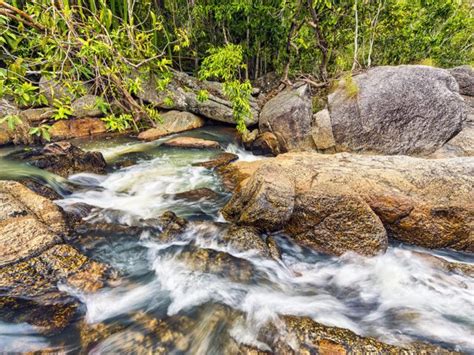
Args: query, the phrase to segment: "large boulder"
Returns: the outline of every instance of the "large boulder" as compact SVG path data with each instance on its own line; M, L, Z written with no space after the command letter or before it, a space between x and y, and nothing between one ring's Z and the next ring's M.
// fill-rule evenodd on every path
M455 78L459 86L459 90L460 94L470 96L474 96L474 72L473 68L469 65L464 66L456 67L449 70L450 74Z
M336 91L329 96L328 102L333 132L338 151L365 151L388 154L428 154L432 153L460 131L465 117L464 103L459 93L459 88L456 81L447 70L423 66L402 65L377 67L355 76L341 81Z
M190 130L202 127L205 123L204 119L200 117L188 112L183 112L171 110L161 115L162 122L158 123L157 127L149 129L140 133L138 136L139 139L147 141L150 141L158 139L164 136L172 134Z
M19 183L8 181L0 181L0 288L2 292L0 296L0 318L12 322L27 322L39 327L41 331L48 332L60 331L74 318L79 309L79 303L58 289L58 283L63 283L75 288L89 292L95 291L103 285L110 271L107 266L90 260L70 246L63 243L68 230L65 219L59 207L47 199L38 195Z
M158 91L156 87L156 78L152 76L142 85L144 89L140 91L137 96L144 101L165 109L170 109L190 112L214 120L222 122L235 124L233 113L232 104L226 97L223 92L222 84L217 82L201 81L193 77L181 72L174 72L172 80L165 91ZM258 122L259 108L255 99L251 97L250 101L252 116L245 121L248 126L254 125ZM198 93L204 89L208 94L208 98L200 101Z
M259 125L260 132L270 132L274 134L278 140L280 149L283 152L306 147L312 147L311 136L312 112L312 102L308 85L306 84L296 88L290 87L281 92L271 99L264 105L260 114Z
M47 199L36 194L18 182L6 181L0 181L0 243L2 251L0 254L0 267L15 261L20 261L33 254L37 254L49 248L53 245L61 242L61 235L66 234L66 225L62 214L59 208L53 203Z
M107 164L103 156L100 152L86 152L68 142L51 143L40 149L27 150L13 153L10 158L18 159L27 162L36 167L46 170L63 177L82 172L87 172L100 174L104 174L106 171Z
M227 167L227 179L233 169L233 176L240 182L232 198L222 211L225 218L238 224L255 226L261 230L285 230L287 234L299 243L327 253L338 255L346 251L354 251L364 255L373 255L384 251L387 246L387 236L405 242L429 248L452 248L458 250L474 251L474 191L474 158L431 160L401 156L360 156L347 154L323 155L315 153L292 153L261 161L234 163Z

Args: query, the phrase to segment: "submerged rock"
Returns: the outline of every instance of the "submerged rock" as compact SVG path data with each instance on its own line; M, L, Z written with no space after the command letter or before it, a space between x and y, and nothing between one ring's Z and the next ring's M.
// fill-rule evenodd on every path
M198 166L203 167L209 169L214 169L222 167L229 164L234 161L238 160L238 155L231 153L224 152L219 154L209 161L194 163L193 166Z
M219 194L212 190L213 189L205 188L200 188L192 190L174 194L174 199L180 199L192 202L196 202L202 200L216 200L219 198Z
M363 73L341 82L335 92L328 97L329 109L334 137L339 151L366 151L387 154L431 154L460 131L465 118L464 105L457 82L447 70L423 66L402 65L402 66L385 66L373 68Z
M355 251L364 255L374 255L384 251L387 246L387 235L401 241L429 248L449 248L474 252L473 224L474 220L473 190L474 182L474 158L430 160L398 156L359 156L347 154L325 155L313 153L282 154L276 158L250 163L236 163L229 166L230 174L240 182L232 198L222 211L226 219L242 225L251 225L263 230L275 231L282 228L299 243L329 253L338 255L346 251Z
M220 144L215 141L197 138L191 137L177 137L168 140L163 143L162 146L177 148L200 149L220 149Z
M11 157L25 161L34 166L46 170L63 177L82 172L87 172L100 174L104 174L106 171L107 164L103 156L100 152L86 152L79 148L68 142L49 143L43 149L35 149L12 154Z
M137 137L142 140L149 141L155 140L164 136L172 134L190 130L202 127L205 123L204 119L189 112L169 111L161 115L162 122L158 123L157 127L149 129L140 133Z

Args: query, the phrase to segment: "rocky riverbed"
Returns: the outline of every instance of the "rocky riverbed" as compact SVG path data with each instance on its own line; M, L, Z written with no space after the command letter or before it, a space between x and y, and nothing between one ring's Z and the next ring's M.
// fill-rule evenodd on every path
M55 144L38 150L8 152L1 159L0 185L2 242L0 347L9 352L34 351L58 351L112 353L122 352L255 353L300 353L305 351L323 353L443 353L472 351L473 271L471 221L472 166L454 160L434 161L403 157L370 157L292 153L273 158L260 158L239 149L232 130L210 127L181 134L192 139L172 140L195 143L196 139L218 142L220 153L216 144L190 149L188 145L164 144L170 137L145 143L127 138L74 142L86 151L67 143Z

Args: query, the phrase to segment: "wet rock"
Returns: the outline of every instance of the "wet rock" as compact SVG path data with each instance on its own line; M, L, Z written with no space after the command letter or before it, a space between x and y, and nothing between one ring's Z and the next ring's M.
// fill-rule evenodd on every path
M260 235L259 231L253 227L246 227L234 225L230 225L225 232L220 235L220 242L239 252L256 252L259 256L266 257L270 257L270 251L267 245Z
M234 161L238 160L238 155L231 153L224 152L219 154L209 161L194 163L193 166L197 166L204 167L208 169L215 169L229 164Z
M451 272L457 273L464 274L468 276L474 277L474 265L466 263L460 262L449 261L440 257L435 256L427 253L419 252L411 252L418 257L432 266Z
M164 136L172 134L190 130L202 127L205 123L204 119L200 117L188 112L173 111L169 111L161 115L162 121L161 123L158 123L157 127L149 129L139 134L138 138L142 140L149 141L155 140Z
M200 149L220 149L220 144L215 141L197 138L189 137L177 137L168 140L163 143L162 146L177 148Z
M312 137L317 149L317 150L324 151L335 147L336 143L333 135L330 115L329 114L329 110L325 109L320 111L313 116L313 120Z
M219 194L212 190L208 188L200 188L192 190L183 192L175 194L173 198L178 199L186 200L192 202L196 202L202 200L216 200L219 198Z
M271 132L276 136L279 143L280 151L284 152L309 146L311 146L312 103L309 91L309 87L305 84L297 88L289 88L281 92L266 103L263 107L260 115L259 124L259 128L260 132Z
M293 238L300 243L329 253L338 255L345 251L355 251L365 255L373 255L384 251L387 245L385 229L389 237L405 242L429 248L447 248L470 251L474 250L473 226L474 220L473 190L474 182L474 158L431 160L398 156L360 156L347 154L325 155L313 153L282 154L276 158L248 163L235 163L228 166L234 170L233 177L240 183L231 199L222 212L226 219L242 225L250 225L263 230L275 231L282 228Z
M252 264L249 261L235 257L230 254L212 249L188 247L176 256L176 260L186 265L186 267L194 271L219 275L229 279L235 282L248 282L256 274Z
M222 84L217 82L203 81L181 72L174 72L172 80L165 91L156 91L156 78L152 76L142 85L143 90L138 93L139 98L156 106L165 109L170 109L188 112L217 121L228 123L235 124L233 113L232 104L223 93ZM250 102L252 117L246 119L247 126L255 125L258 121L259 113L259 108L255 99L251 97ZM198 99L198 93L203 90L207 91L208 95L208 99L203 101ZM169 106L170 100L166 100L170 98L172 102Z
M56 244L62 241L61 235L65 234L67 229L64 218L59 208L53 203L47 199L36 194L18 182L6 181L0 181L0 267L26 259L32 255L36 255Z
M159 229L161 233L158 239L163 242L171 242L177 239L182 236L186 229L188 225L188 221L181 217L179 217L174 213L170 211L167 211L160 216L158 220L151 222L154 227Z
M247 150L251 150L252 143L255 141L259 133L258 129L255 129L251 131L247 130L242 133L239 137L243 145Z
M5 266L0 267L0 287L2 291L2 297L0 301L0 315L17 322L23 320L29 323L43 328L47 332L54 332L59 331L65 327L78 315L79 305L77 301L58 289L58 284L62 283L85 292L93 292L101 288L109 277L110 269L106 265L92 261L67 244L57 244L43 252L26 260Z
M269 235L266 239L266 243L269 250L270 255L273 259L277 260L281 260L281 255L282 257L281 251L274 237L270 236Z
M279 143L277 138L274 133L269 132L265 132L259 135L258 135L254 142L252 143L251 148L252 152L257 155L270 156L276 156L281 153Z
M68 142L49 143L43 149L35 149L12 154L11 157L25 161L34 166L46 170L63 177L82 172L87 172L100 174L104 174L106 171L107 164L103 156L100 152L86 152L79 148Z
M260 333L260 340L269 345L271 349L271 353L284 354L299 354L304 353L313 354L339 354L343 355L350 354L384 354L388 353L395 354L424 353L453 354L457 353L436 346L420 343L415 343L400 347L383 343L373 338L360 336L347 329L327 326L316 322L307 317L283 316L280 324L267 326Z
M35 193L52 201L62 199L62 196L50 187L41 181L41 182L34 179L28 178L26 179L22 179L20 182L29 189Z
M104 122L99 119L93 118L83 118L79 119L75 119L61 120L54 123L51 127L49 132L52 140L58 140L75 138L88 137L103 134L107 132L107 130Z
M469 65L463 65L465 66L456 67L449 70L450 74L455 78L459 86L459 92L463 95L474 96L474 72L473 68Z
M21 111L21 112L20 116L27 121L31 123L39 123L43 121L51 119L55 112L53 108L49 107L45 107L41 108L32 108L25 110Z
M386 66L373 68L352 78L352 83L341 81L338 88L327 98L334 136L338 151L366 151L387 154L421 154L426 155L434 152L460 131L465 118L464 105L455 79L446 70L423 66L402 65L402 66Z
M97 108L97 103L100 98L94 95L85 95L73 101L71 105L72 115L77 118L94 117L98 117L103 115L102 111Z

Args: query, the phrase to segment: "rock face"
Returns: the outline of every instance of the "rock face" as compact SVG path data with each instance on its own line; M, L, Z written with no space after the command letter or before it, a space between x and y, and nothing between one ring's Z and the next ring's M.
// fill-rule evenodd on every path
M93 118L84 118L80 119L75 119L61 120L53 124L50 130L51 140L58 140L75 138L86 137L106 133L106 127L104 122L99 119Z
M308 146L311 142L312 104L308 86L306 84L297 88L289 88L281 92L267 102L263 107L260 115L259 126L260 132L270 132L274 134L278 140L280 149L283 152Z
M474 191L474 158L430 160L398 156L359 156L347 154L323 155L312 153L293 153L281 155L275 158L249 163L235 163L227 166L227 175L233 169L233 176L241 182L233 196L222 212L226 219L242 225L250 225L260 229L274 231L282 228L299 243L327 253L338 255L346 251L354 251L364 255L373 255L384 251L387 246L387 235L401 241L429 248L452 248L458 250L474 251Z
M79 303L57 289L58 282L63 282L73 287L86 291L95 291L102 286L109 271L107 266L90 260L72 247L62 243L67 232L65 220L59 208L50 201L34 193L18 182L0 181L0 288L3 292L0 296L0 316L8 321L25 322L38 326L45 332L54 332L63 329L77 314Z
M222 84L217 82L201 81L184 73L174 71L172 80L165 91L159 93L156 89L156 80L152 77L143 85L143 89L138 95L140 99L165 109L171 109L189 112L218 121L228 123L235 123L233 116L232 104L228 100L223 93ZM259 108L255 99L251 98L250 100L252 115L245 123L249 126L254 125L258 122ZM208 94L208 99L203 101L198 100L198 92L202 90L206 90ZM166 97L172 100L172 104L167 103Z
M173 111L169 111L161 115L163 120L161 124L160 122L157 127L149 129L139 134L138 138L142 140L149 141L155 140L164 136L172 134L190 130L202 127L205 123L204 119L200 117L188 112Z
M220 147L219 143L215 141L197 138L191 137L177 137L168 140L162 144L163 146L177 148L200 149L219 149Z
M269 132L264 132L256 137L256 138L252 143L250 148L254 154L258 155L269 156L276 156L281 153L280 149L280 145L277 137L273 133Z
M30 164L39 168L47 170L55 174L65 177L77 173L84 172L88 172L100 174L104 174L106 171L107 164L103 156L100 152L86 152L68 142L59 142L46 145L44 148L23 152L13 154L12 157L26 161Z
M2 252L0 254L0 267L15 261L21 260L33 254L37 254L57 243L61 242L61 234L66 233L66 226L61 212L55 204L48 200L36 194L21 184L16 182L6 181L0 181L0 243Z
M339 151L366 151L387 154L428 154L432 153L460 131L465 117L463 102L455 79L445 70L423 66L402 66L392 67L376 67L352 78L353 83L341 82L336 90L328 99L329 109L334 137ZM355 91L357 95L350 95L349 91ZM348 89L349 85L356 88Z
M470 96L474 96L474 71L472 67L468 65L457 67L449 70L450 74L455 78L459 86L459 90L460 94Z

